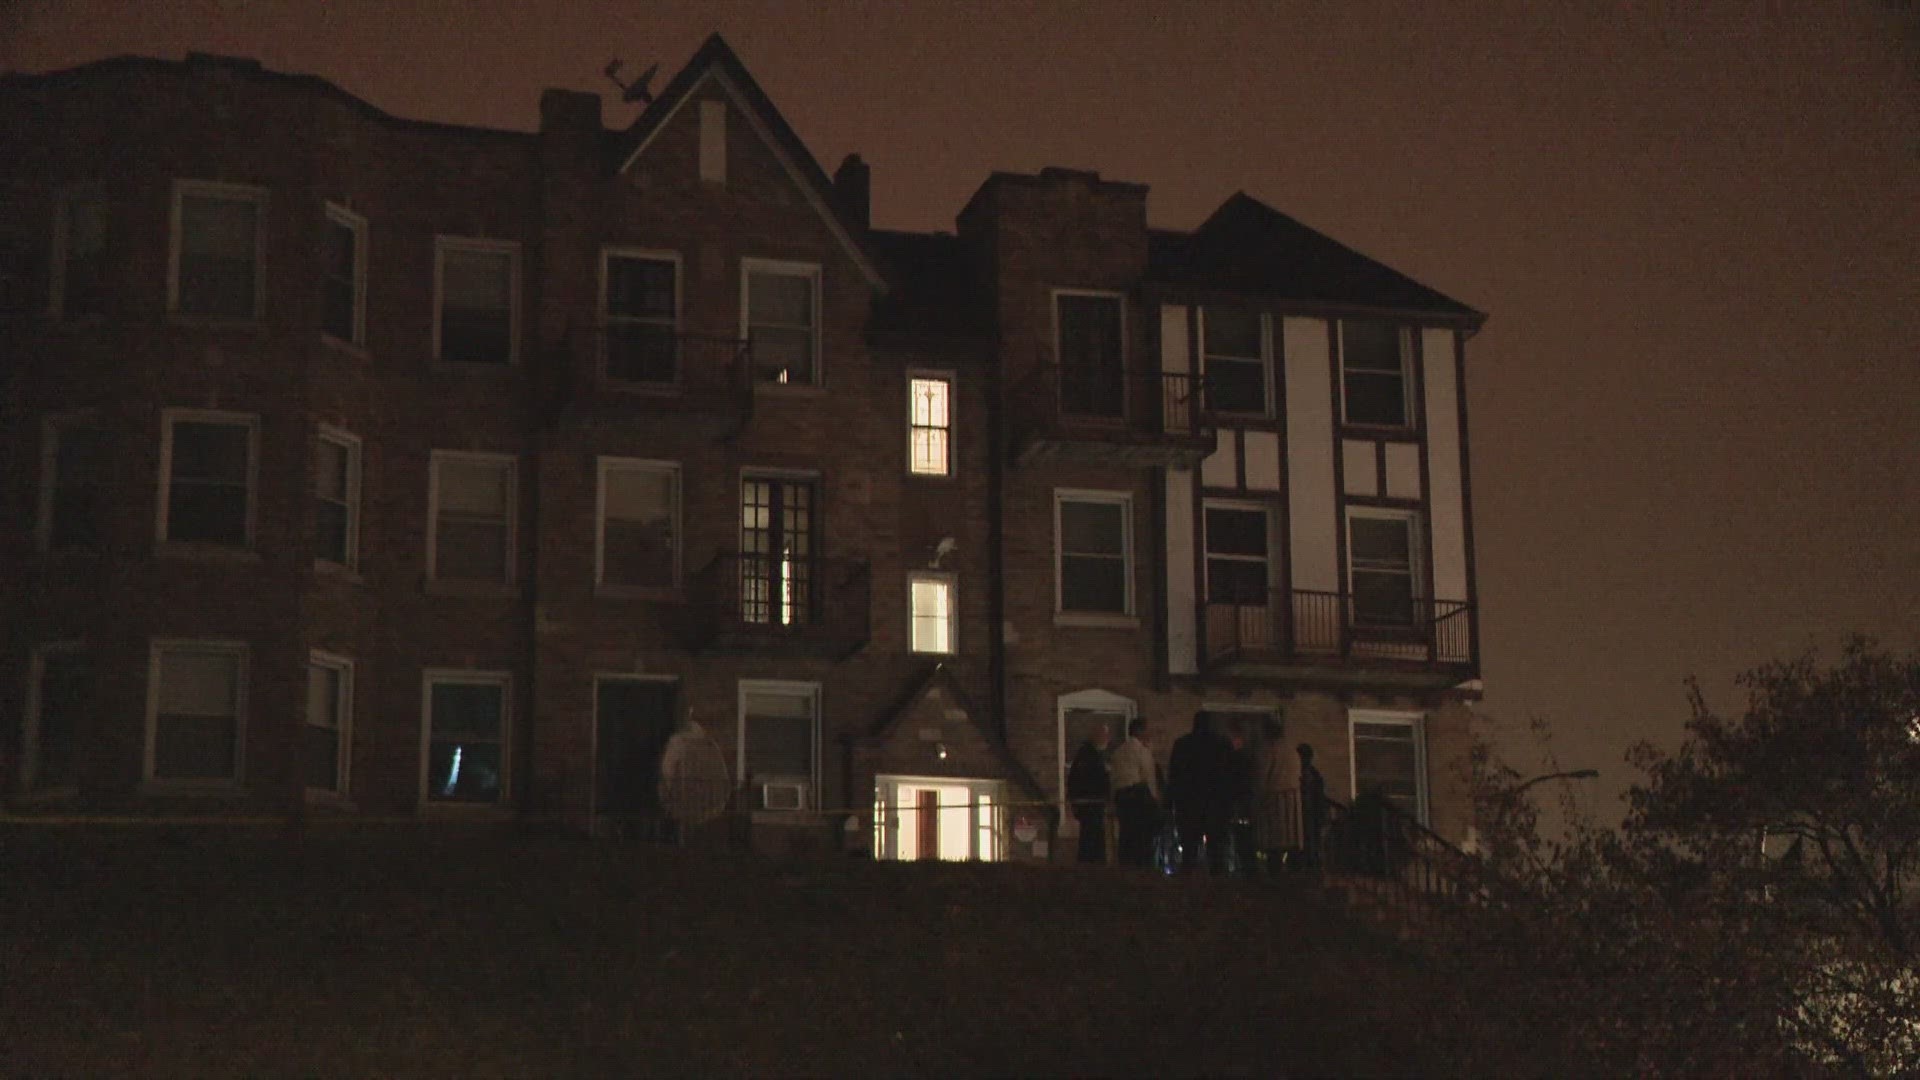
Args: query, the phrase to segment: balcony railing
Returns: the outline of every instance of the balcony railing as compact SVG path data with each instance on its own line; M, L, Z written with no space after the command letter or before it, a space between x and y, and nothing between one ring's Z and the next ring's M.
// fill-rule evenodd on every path
M1475 661L1471 606L1464 601L1417 598L1400 600L1397 610L1370 612L1368 604L1344 593L1275 589L1259 602L1205 604L1205 637L1208 660L1216 664L1243 659L1325 659L1384 661L1423 665L1472 665Z
M721 553L696 576L689 589L688 631L691 645L698 650L769 653L786 655L840 657L851 655L866 644L870 631L870 567L865 559Z
M1043 364L1036 367L1013 388L1008 402L1017 461L1025 462L1047 457L1107 463L1192 464L1212 450L1215 438L1202 411L1196 378L1189 373L1112 370L1087 366Z
M568 397L563 415L577 419L606 420L645 414L651 421L670 416L737 427L751 417L754 402L749 342L735 338L676 333L651 323L614 322L575 327L568 335L568 351L575 389Z

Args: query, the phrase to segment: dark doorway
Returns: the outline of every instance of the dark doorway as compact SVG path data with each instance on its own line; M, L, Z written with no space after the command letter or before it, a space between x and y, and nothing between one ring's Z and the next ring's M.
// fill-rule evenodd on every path
M597 810L611 812L638 812L658 809L658 774L661 755L675 724L678 687L674 683L639 679L603 678L596 683Z

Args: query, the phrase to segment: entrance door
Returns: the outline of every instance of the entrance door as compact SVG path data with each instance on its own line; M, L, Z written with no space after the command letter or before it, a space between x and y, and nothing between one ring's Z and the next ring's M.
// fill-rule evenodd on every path
M596 683L596 811L634 812L658 809L659 760L676 721L677 685L650 680L603 678Z
M998 838L998 807L1002 804L1003 782L988 780L923 778L884 776L876 778L876 853L880 858L901 860L998 861L1004 857Z

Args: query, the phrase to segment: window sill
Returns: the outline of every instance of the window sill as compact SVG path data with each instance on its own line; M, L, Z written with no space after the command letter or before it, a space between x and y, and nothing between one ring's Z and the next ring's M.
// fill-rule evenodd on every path
M467 581L427 578L423 583L423 591L428 595L452 597L490 597L509 598L519 595L516 583Z
M358 586L365 586L365 579L357 568L324 559L315 559L313 569L316 576Z
M1421 438L1421 431L1410 425L1355 424L1343 421L1340 426L1340 435L1404 442L1418 442Z
M959 478L956 472L951 470L945 473L930 473L916 472L910 469L904 474L912 482L925 482L937 484L948 484L956 482Z
M307 787L303 792L304 803L310 807L322 807L333 810L350 811L357 809L350 796L344 792Z
M202 315L182 312L176 309L170 309L167 313L168 320L179 326L212 329L228 329L251 328L265 330L265 315L258 313L245 316L224 316Z
M678 585L668 586L640 586L609 584L595 585L593 594L595 599L610 600L632 600L662 602L674 601L680 599L680 590Z
M515 816L513 810L501 802L488 803L437 801L423 798L418 808L419 815L427 817L464 820L499 821L511 820Z
M789 396L797 398L822 397L826 395L826 388L819 383L782 383L766 381L754 381L755 394L765 393L774 397Z
M87 546L53 547L41 547L38 554L51 559L60 560L71 559L75 560L98 559L106 556L108 550L102 545L91 545Z
M1140 618L1132 615L1056 611L1053 620L1055 627L1121 629L1136 630L1140 628Z
M335 336L323 330L319 332L322 343L333 350L359 361L371 361L371 355L364 346Z
M180 780L146 779L140 783L137 793L148 796L210 796L229 797L238 796L244 793L242 783L237 778L221 780Z
M503 362L448 360L436 357L429 361L429 369L433 374L481 377L506 378L517 377L521 371L519 364L514 359Z
M156 545L155 554L161 558L195 561L260 563L261 554L250 547L240 547L206 542L166 541Z

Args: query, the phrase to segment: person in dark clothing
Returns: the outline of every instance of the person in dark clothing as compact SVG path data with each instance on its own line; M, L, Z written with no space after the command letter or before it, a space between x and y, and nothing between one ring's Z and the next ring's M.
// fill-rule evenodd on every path
M1174 742L1169 756L1168 775L1169 801L1175 815L1183 850L1183 865L1189 869L1199 867L1204 843L1208 865L1217 872L1225 868L1231 805L1234 750L1229 740L1213 730L1211 716L1205 710L1196 713L1191 731Z
M1080 830L1077 859L1083 863L1102 864L1106 863L1106 808L1111 792L1110 776L1105 754L1111 735L1107 725L1101 723L1092 730L1076 752L1067 774L1067 794Z
M1302 742L1297 749L1300 761L1299 791L1301 806L1304 865L1317 867L1321 862L1327 808L1325 782L1323 776L1314 764L1314 751L1312 745Z

